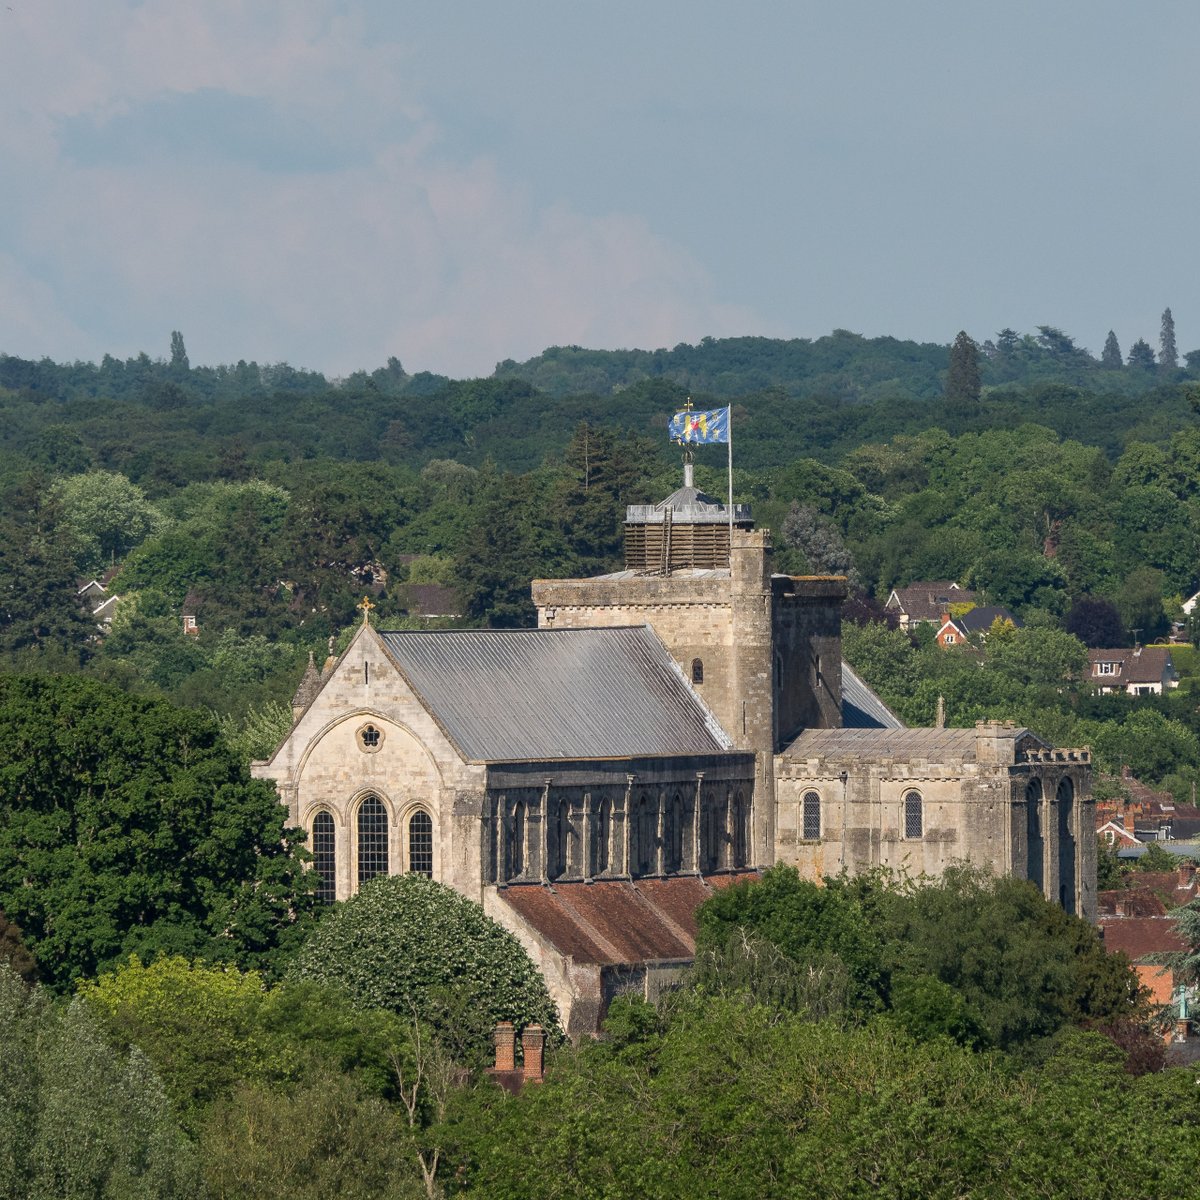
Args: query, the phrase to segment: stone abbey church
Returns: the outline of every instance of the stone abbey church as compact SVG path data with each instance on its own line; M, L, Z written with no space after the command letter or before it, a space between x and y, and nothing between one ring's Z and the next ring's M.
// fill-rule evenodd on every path
M906 729L841 660L842 577L773 575L769 534L753 527L749 506L727 507L696 490L686 467L684 487L659 504L626 511L626 569L596 578L533 582L537 629L384 632L365 622L345 652L320 674L311 664L294 699L294 728L256 775L274 781L294 823L306 829L325 898L344 899L377 874L421 871L469 896L520 939L543 972L570 1035L594 1032L613 993L633 986L652 996L677 979L694 955L694 909L717 887L774 863L790 863L810 878L879 866L932 875L961 860L1030 880L1067 909L1092 919L1095 911L1095 843L1087 750L1055 750L1028 730L984 722L971 729Z

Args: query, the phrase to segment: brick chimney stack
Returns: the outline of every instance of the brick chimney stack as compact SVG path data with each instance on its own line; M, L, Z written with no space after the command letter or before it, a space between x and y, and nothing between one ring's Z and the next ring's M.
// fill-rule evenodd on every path
M1177 870L1178 874L1177 887L1181 889L1186 889L1192 886L1196 870L1196 863L1190 860L1187 860L1180 863Z
M511 1072L516 1069L515 1060L515 1030L512 1021L502 1021L497 1024L494 1031L495 1057L495 1072Z
M544 1059L545 1031L541 1025L536 1023L526 1026L522 1033L523 1065L523 1077L525 1083L540 1083L544 1075Z

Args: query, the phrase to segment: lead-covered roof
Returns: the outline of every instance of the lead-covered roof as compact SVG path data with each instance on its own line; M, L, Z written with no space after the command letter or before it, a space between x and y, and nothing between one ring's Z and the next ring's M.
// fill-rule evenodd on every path
M379 633L389 654L432 715L469 762L496 762L713 754L730 750L731 742L691 688L656 636L646 627L627 628L405 631Z

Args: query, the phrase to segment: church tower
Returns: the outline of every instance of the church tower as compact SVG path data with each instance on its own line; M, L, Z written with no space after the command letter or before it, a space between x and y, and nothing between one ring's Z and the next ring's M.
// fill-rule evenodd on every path
M774 861L774 754L803 729L841 726L840 606L847 592L843 576L792 577L773 574L769 531L755 529L749 504L730 508L694 487L691 462L685 462L683 486L658 504L628 506L625 523L626 569L591 579L533 581L533 595L541 628L649 625L738 748L756 753L752 838L755 865L765 866Z

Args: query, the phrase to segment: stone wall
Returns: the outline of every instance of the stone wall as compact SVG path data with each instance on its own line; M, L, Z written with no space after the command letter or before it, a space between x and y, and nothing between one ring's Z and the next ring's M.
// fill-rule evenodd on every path
M417 811L428 815L433 825L433 877L478 901L481 895L478 833L486 770L466 764L395 669L373 629L364 626L338 661L316 697L270 760L252 766L254 777L274 780L291 820L311 834L316 814L327 811L334 820L335 898L344 899L358 890L359 817L363 803L374 796L386 812L388 872L401 873L409 868L411 850L410 823Z
M755 809L754 757L748 754L586 762L507 764L490 767L480 829L482 876L485 883L573 881L649 877L740 869L748 865L752 816Z
M1090 757L1086 751L1056 751L1022 748L1009 728L979 723L973 753L935 762L914 754L908 761L890 753L872 754L858 737L853 752L823 754L818 760L778 756L776 861L794 864L807 878L885 867L908 874L938 876L950 865L966 862L998 874L1010 874L1036 882L1047 898L1090 920L1095 920L1095 849L1093 804L1090 795ZM1028 833L1036 817L1038 837L1031 843Z

